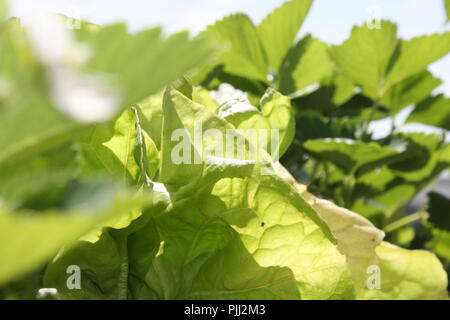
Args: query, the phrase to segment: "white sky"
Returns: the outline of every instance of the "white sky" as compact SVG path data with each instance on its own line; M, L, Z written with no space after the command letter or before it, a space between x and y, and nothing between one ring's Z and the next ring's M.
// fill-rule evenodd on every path
M10 0L11 14L26 19L35 14L47 11L61 13L75 17L80 17L95 23L104 24L119 21L124 21L128 23L131 30L135 30L156 25L163 25L165 30L169 32L187 29L198 32L208 25L228 14L238 12L245 12L257 23L268 13L285 1L281 0L127 0ZM382 17L392 20L398 24L400 37L407 38L419 35L450 30L450 22L446 27L442 0L315 0L312 8L302 29L300 34L311 33L315 36L329 43L338 44L347 38L353 25L363 23L370 17L369 8L375 6L380 9ZM443 92L450 97L450 55L431 66L431 71L438 77L444 80L444 84L435 92ZM386 127L385 123L380 126Z

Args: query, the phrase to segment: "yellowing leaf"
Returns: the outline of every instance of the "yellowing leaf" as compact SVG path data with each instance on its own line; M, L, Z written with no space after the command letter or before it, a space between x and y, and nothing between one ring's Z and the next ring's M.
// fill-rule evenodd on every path
M448 283L447 276L439 260L431 253L424 250L408 250L386 243L382 243L376 250L380 263L381 288L377 289L366 290L360 299L376 299L399 300L429 300L448 299L447 287Z
M344 208L340 207L329 201L317 198L306 191L306 186L299 184L290 174L285 168L280 165L279 174L293 185L327 224L337 241L338 249L341 254L345 255L347 263L351 272L354 285L357 294L363 291L366 285L368 267L378 264L378 258L375 252L375 248L379 245L384 237L384 232L376 228L370 221L359 215Z

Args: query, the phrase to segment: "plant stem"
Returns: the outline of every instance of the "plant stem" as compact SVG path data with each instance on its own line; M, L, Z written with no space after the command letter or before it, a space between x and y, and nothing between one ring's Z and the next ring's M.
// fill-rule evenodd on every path
M146 151L147 150L146 146L145 139L141 125L137 109L135 107L131 107L131 109L134 113L135 117L136 135L137 142L139 146L140 157L139 158L139 164L145 188L146 187L151 187L152 183L150 178L147 173L147 165L148 163Z
M392 136L396 130L397 129L396 126L395 120L395 116L393 116L391 117L392 121L392 124L390 134Z
M361 135L362 141L368 132L371 121L372 122L376 112L380 104L378 100L375 100L370 108L371 109L367 120L364 123Z
M349 209L350 209L353 204L353 191L355 183L355 179L353 173L349 173L344 179L344 199L345 207Z
M312 184L316 177L320 163L321 163L320 160L315 160L315 161L312 172L310 176L310 180L309 183Z
M418 221L424 219L428 216L428 213L424 211L420 211L413 214L406 216L387 225L382 229L386 232L386 233L391 232L416 221Z

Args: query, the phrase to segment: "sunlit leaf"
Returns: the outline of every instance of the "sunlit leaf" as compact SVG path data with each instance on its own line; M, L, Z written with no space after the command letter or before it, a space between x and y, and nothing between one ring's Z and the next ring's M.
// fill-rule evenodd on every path
M424 71L406 79L390 88L383 96L382 102L393 114L410 105L421 101L431 94L432 91L442 83L442 81L432 76L430 72Z
M382 146L374 142L370 143L364 143L349 139L337 139L321 139L309 140L304 144L304 148L318 158L332 162L346 172L353 172L365 166L368 167L372 167L381 166L393 160L399 153L399 152L391 148Z
M386 243L382 243L376 250L380 260L380 276L381 284L379 289L375 288L367 291L361 298L366 299L417 300L423 300L448 299L447 284L448 286L447 276L439 260L431 253L424 250L408 250Z
M274 71L278 71L279 68L289 48L292 46L297 34L307 15L312 4L313 0L293 0L286 2L280 7L276 9L263 19L257 28L257 32L267 55L269 67Z
M421 123L442 128L450 131L450 98L446 98L441 94L436 96L430 97L424 100L417 104L415 108L408 118L406 122Z
M351 37L341 45L336 47L332 50L333 56L337 64L350 79L357 84L362 86L366 93L373 97L377 97L378 93L388 69L390 59L395 50L397 43L397 26L389 21L381 21L380 28L371 29L366 25L355 27L352 30Z
M235 14L226 17L207 28L206 32L206 36L217 39L222 43L226 49L221 53L220 60L225 66L225 71L236 75L256 79L263 81L267 81L267 62L265 53L256 29L253 23L246 15L240 14Z
M328 54L328 48L326 44L317 39L307 36L301 40L294 46L289 51L281 67L279 77L279 85L280 91L286 94L290 94L296 91L303 89L309 85L320 82L323 78L331 73L333 69L333 63Z
M395 58L389 71L386 86L391 86L396 84L413 75L418 73L427 68L428 65L438 60L450 52L450 32L446 32L441 34L436 34L416 37L409 40L402 40L396 53Z

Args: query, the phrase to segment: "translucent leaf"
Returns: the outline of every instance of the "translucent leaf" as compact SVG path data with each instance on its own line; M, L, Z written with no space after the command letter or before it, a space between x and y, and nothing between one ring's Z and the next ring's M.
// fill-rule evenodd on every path
M260 179L249 179L245 181L234 179L220 181L215 186L205 205L207 214L211 215L216 211L215 206L223 207L219 215L233 227L239 236L231 239L228 246L221 250L201 268L187 297L199 299L253 299L257 298L272 299L321 299L351 298L353 289L349 282L349 275L343 263L345 259L337 253L336 248L325 238L323 233L308 218L310 210L305 202L284 184L270 177ZM241 268L232 268L233 263L236 259L240 261ZM326 279L332 282L332 286L325 284ZM222 201L217 203L216 197ZM191 259L192 263L199 261Z
M89 280L85 284L86 296L90 296L101 277L112 280L104 285L104 294L117 297L118 280L126 278L127 292L122 285L121 297L144 299L293 299L345 299L354 297L353 287L345 259L338 251L328 227L318 215L294 189L275 175L260 175L260 167L238 159L228 158L217 159L200 157L199 174L191 167L177 168L172 162L169 174L170 182L178 187L169 193L172 201L163 214L155 215L148 223L154 223L159 236L157 252L153 244L147 244L148 251L128 259L129 272L120 272L121 259L114 241L107 241L111 259L108 264L98 263L99 259L92 255L79 253L72 258L82 257L83 270L92 270L88 275ZM195 120L202 119L204 128L212 127L219 130L234 129L231 125L209 111L207 107L195 103L177 89L169 88L166 92L164 111L164 126L169 123L176 128L184 128L193 134ZM64 278L57 278L58 271L71 261L61 258L62 263L50 273L56 277L51 284L59 289L64 285ZM165 139L170 127L164 127L162 143L163 153L170 154L174 147ZM62 288L68 297L82 296L84 293L73 293ZM135 243L143 249L147 242L143 239ZM190 179L185 178L183 170L191 172ZM139 229L133 235L144 236ZM236 261L240 262L241 268L234 268ZM126 241L130 241L130 232Z
M295 129L295 124L293 112L289 98L280 94L274 90L269 88L261 99L260 104L260 110L249 105L244 111L245 102L241 102L236 100L221 105L218 110L219 117L221 115L237 129L246 130L248 129L263 130L266 136L267 142L267 150L270 154L272 147L271 130L278 130L279 141L275 141L278 145L278 155L281 157L290 145L294 137ZM258 133L263 134L260 130Z
M413 75L418 73L427 68L428 65L438 60L450 52L450 31L442 34L436 34L416 37L409 40L402 40L392 62L392 66L389 71L386 86L391 86L396 84Z
M337 64L350 79L357 84L362 86L366 94L373 98L378 97L378 91L383 83L384 78L388 69L390 59L395 50L397 43L397 26L389 21L382 21L379 29L371 29L366 25L355 27L353 28L349 39L339 46L335 47L332 51L333 56Z
M450 1L448 0L444 0L444 4L446 12L447 20L447 22L450 21Z
M274 71L278 71L285 56L288 50L292 45L308 13L313 1L311 0L292 0L287 2L286 2L280 7L276 9L263 19L257 28L257 31L267 55L269 66Z
M217 143L222 145L222 150L226 150L223 145L227 142L223 141L224 140L215 142L214 138L201 134L209 129L214 129L219 130L223 137L225 137L225 130L234 128L229 123L213 114L210 110L203 106L194 102L177 90L173 88L169 87L165 93L163 105L164 113L164 119L162 132L161 155L161 163L160 180L166 184L183 185L195 181L202 175L203 169L203 148L212 143ZM174 157L179 157L179 160L174 161ZM177 147L179 152L173 151ZM178 132L179 136L174 137ZM203 140L207 138L208 142Z
M429 300L448 299L447 284L448 286L447 276L439 260L431 253L424 250L408 250L386 243L382 243L376 250L380 263L380 269L381 285L379 289L368 290L358 298L365 299L409 300Z
M353 82L341 72L338 73L334 75L333 83L335 87L335 91L333 97L333 101L336 105L340 105L344 103L350 99L355 93L355 86Z
M279 85L280 91L286 94L290 94L305 88L308 86L319 82L332 73L334 65L328 54L328 46L324 43L317 39L307 36L301 40L294 46L289 51L281 67L279 77Z
M245 15L241 14L229 15L223 19L208 27L206 31L206 36L216 39L223 43L226 49L220 54L220 61L224 64L226 72L243 77L257 79L263 81L267 81L267 66L266 55L260 40L256 29L251 20Z
M307 186L300 184L281 166L279 173L283 178L291 183L296 189L308 202L317 213L324 219L338 243L338 250L346 257L346 261L351 271L352 277L357 295L362 292L366 286L367 276L367 270L370 266L378 264L378 258L374 249L381 243L385 233L378 229L368 220L354 212L338 206L327 200L320 199L307 192Z
M164 91L163 90L158 93L151 96L145 99L136 105L141 122L142 127L147 133L155 143L158 149L160 148L161 142L162 123L163 115L163 95Z
M148 135L142 135L143 141L141 144L139 115L133 109L129 108L118 117L113 124L95 126L81 139L80 143L85 160L86 170L89 172L95 172L99 170L104 169L115 178L129 184L135 183L136 184L146 182L142 175L144 169L149 177L153 177L159 165L158 152L154 143ZM145 149L145 156L146 160L145 168L142 167L139 157L141 149Z
M8 9L7 0L0 0L0 22L4 22L2 21L7 17L8 13Z

